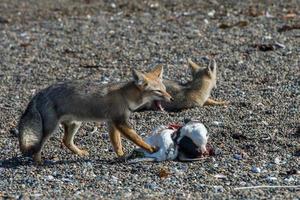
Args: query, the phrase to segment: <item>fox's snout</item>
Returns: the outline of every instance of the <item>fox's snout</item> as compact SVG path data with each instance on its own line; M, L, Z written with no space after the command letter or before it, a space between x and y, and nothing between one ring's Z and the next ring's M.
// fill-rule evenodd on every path
M168 92L164 92L164 97L167 102L175 101L174 100L174 99Z

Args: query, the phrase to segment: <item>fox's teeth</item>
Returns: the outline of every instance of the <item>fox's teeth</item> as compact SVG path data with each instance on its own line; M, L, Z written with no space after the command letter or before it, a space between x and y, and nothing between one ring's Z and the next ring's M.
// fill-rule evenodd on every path
M164 109L161 104L161 102L158 102L159 108L163 113Z
M164 109L161 105L161 103L159 109L162 111L166 111Z
M155 103L157 108L161 111L164 112L165 111L163 107L162 106L160 101L156 101Z

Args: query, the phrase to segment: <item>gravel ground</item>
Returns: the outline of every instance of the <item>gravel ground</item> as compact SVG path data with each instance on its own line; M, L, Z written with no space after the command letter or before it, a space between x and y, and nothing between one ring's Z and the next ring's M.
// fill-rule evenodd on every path
M300 69L299 65L300 43L300 0L254 1L217 0L203 1L190 0L182 1L144 1L48 0L1 0L0 5L0 156L0 197L19 198L106 198L139 198L155 199L159 198L248 199L299 199L300 193L299 157L300 153L300 128L299 109L300 101ZM86 158L79 158L61 146L62 130L60 129L48 142L43 153L47 163L43 166L34 166L29 159L21 158L14 129L20 116L33 94L42 88L58 81L74 79L90 79L95 81L108 82L130 79L130 71L132 67L142 70L147 70L159 63L165 64L165 77L185 81L191 78L186 63L187 57L204 64L204 56L214 57L218 64L218 86L213 92L212 96L218 99L231 101L228 107L208 107L192 109L177 113L146 112L133 114L130 121L141 135L145 135L158 125L173 122L181 122L186 118L200 119L207 127L210 135L210 143L217 149L218 155L198 162L190 163L173 162L128 164L111 162L115 157L110 145L105 124L101 123L87 123L80 130L75 140L78 145L89 150L90 156ZM261 185L276 186L299 186L294 188L236 189L240 187ZM128 153L135 147L131 142L124 141Z

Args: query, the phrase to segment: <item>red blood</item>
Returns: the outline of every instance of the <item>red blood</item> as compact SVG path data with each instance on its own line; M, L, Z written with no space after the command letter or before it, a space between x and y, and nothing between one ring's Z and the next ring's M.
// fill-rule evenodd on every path
M183 126L179 124L177 124L173 123L175 124L170 124L168 125L168 129L177 130Z

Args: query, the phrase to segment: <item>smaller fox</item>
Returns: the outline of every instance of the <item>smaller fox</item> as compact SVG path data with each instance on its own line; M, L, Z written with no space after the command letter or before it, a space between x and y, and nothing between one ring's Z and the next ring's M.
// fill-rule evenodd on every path
M166 87L167 92L171 94L175 101L169 102L163 102L162 107L167 111L179 111L190 108L199 107L206 105L226 105L229 103L225 101L217 101L210 98L211 90L216 87L217 73L217 65L215 60L210 61L209 65L206 67L201 67L195 63L190 59L188 59L188 66L190 67L192 74L192 80L184 84L176 81L170 80L163 80L163 82ZM147 110L155 110L157 106L152 105L148 104L142 108L138 111Z
M171 95L166 92L166 88L162 82L163 66L158 66L148 73L143 73L136 70L132 70L133 81L125 83L119 83L103 85L98 83L88 81L76 82L67 82L53 85L37 93L29 103L27 108L21 117L18 126L20 151L26 156L32 156L36 163L42 163L41 152L44 145L57 128L60 123L64 128L63 144L74 153L80 156L84 156L89 155L87 151L78 148L73 141L75 135L83 121L93 121L104 120L108 122L110 139L116 154L120 157L124 155L121 142L121 134L151 154L156 151L156 147L148 145L129 125L128 120L131 113L147 103L152 103L162 109L161 101L172 101Z

